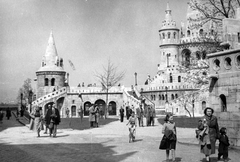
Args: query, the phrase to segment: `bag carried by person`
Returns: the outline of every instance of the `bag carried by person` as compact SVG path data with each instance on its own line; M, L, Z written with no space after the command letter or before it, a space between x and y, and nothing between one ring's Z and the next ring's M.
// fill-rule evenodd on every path
M164 135L160 143L159 148L160 149L164 150L167 149L167 137Z
M53 127L53 123L51 122L48 127L50 129L54 128Z

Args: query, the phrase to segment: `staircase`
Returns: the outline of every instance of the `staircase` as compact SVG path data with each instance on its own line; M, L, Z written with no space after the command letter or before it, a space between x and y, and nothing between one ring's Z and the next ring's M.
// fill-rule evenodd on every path
M39 98L32 102L32 106L43 106L43 104L49 102L53 102L57 100L58 98L66 96L67 92L67 87L63 87L55 91L45 95Z
M155 107L154 101L153 103L149 98L148 98L140 93L138 89L134 86L133 89L134 94L135 94L140 101L144 100L145 102L144 101L145 106L149 106L147 105L153 106L154 109Z
M129 106L133 105L135 109L139 107L140 103L141 105L141 99L140 101L137 97L136 99L135 96L133 92L128 90L124 88L123 89L123 101L126 101L127 102ZM137 110L133 110L135 111Z

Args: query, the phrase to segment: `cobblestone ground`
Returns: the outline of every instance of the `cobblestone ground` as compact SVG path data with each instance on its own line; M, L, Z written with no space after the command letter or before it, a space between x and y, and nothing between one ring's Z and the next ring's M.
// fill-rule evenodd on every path
M159 143L162 136L161 131L162 126L158 124L153 127L137 127L137 135L136 142L132 143L128 143L128 130L126 124L126 120L122 123L115 121L103 126L96 128L84 130L62 129L58 130L57 138L51 138L41 132L41 137L37 138L36 132L30 131L27 127L20 124L13 118L9 120L4 119L2 124L0 124L0 162L23 162L27 161L34 162L46 162L44 161L53 162L76 162L74 161L83 162L163 162L165 159L165 152L158 149ZM196 145L190 145L178 143L176 153L177 161L182 162L204 162L203 155L199 153L199 147ZM239 162L240 155L238 150L230 150L229 154L230 162ZM188 134L188 130L179 130L178 139L186 138ZM212 162L217 162L216 155L215 153L212 157Z

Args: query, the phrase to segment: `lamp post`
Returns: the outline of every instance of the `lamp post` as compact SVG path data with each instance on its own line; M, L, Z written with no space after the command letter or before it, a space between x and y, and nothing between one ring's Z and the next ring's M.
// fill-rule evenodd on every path
M29 100L30 110L30 114L32 111L32 105L31 107L32 103L32 100L33 94L32 90L29 90L29 98L28 102Z
M166 101L167 109L166 110L168 111L169 104L168 101L168 96L167 91L168 93L168 88L169 87L165 86L166 94Z
M20 94L21 106L20 105L21 109L20 107L20 114L22 118L23 116L23 110L24 112L22 102L23 97L23 93Z
M137 72L134 73L135 77L135 86L137 86Z

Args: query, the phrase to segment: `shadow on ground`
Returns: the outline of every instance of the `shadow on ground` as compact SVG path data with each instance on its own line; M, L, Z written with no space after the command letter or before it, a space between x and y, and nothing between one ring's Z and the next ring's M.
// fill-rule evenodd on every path
M79 130L90 129L90 125L89 120L88 118L83 118L82 120L79 118L63 118L62 117L61 122L58 127L60 129L66 129L70 128L72 129ZM101 127L110 123L119 120L117 119L112 118L108 118L106 119L100 119L99 122L99 127Z
M117 152L113 150L116 146L105 146L100 143L94 143L74 144L70 144L56 143L54 144L40 144L22 145L18 145L0 144L1 156L1 161L7 162L20 161L24 161L43 162L47 161L56 162L66 162L64 161L73 162L77 161L86 162L120 162L138 152L134 151L121 154L117 154Z

